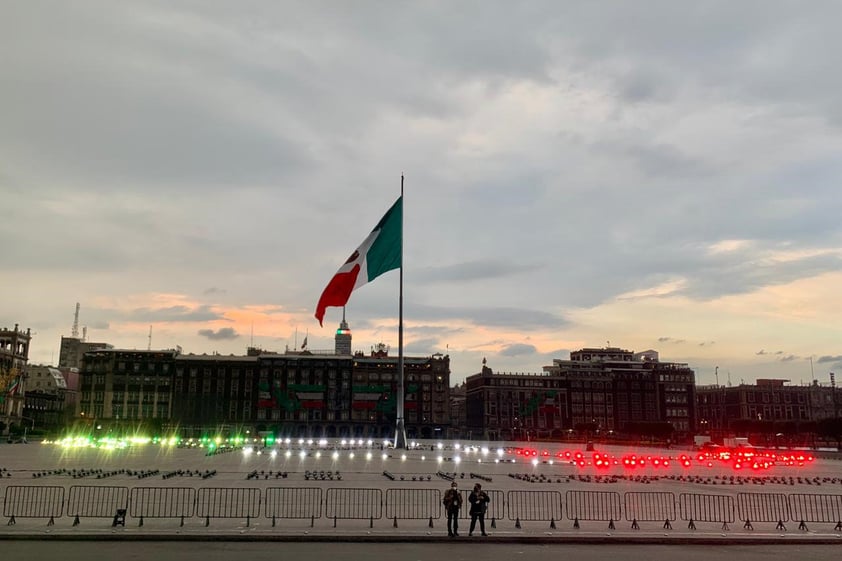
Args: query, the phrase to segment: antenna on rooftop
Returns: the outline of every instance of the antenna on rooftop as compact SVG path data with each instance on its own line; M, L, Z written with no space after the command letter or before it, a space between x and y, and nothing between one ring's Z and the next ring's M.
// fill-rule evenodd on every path
M86 341L87 335L87 326L83 326L82 331L82 340L83 342Z
M151 324L149 328L148 343L148 349L146 349L151 351L152 337L152 326Z
M79 320L80 304L78 301L75 308L74 321L72 326L71 337L75 338L79 338Z

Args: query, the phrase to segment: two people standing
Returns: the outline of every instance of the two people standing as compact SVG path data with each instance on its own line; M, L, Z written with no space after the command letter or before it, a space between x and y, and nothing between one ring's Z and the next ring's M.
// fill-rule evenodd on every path
M490 501L488 494L483 491L480 484L476 483L468 499L471 506L469 512L471 520L469 535L472 535L475 529L477 521L479 521L481 535L486 536L484 519L488 504ZM462 497L458 490L457 482L453 481L450 488L445 493L443 501L446 510L448 534L449 537L458 537L458 520L459 514L462 504Z

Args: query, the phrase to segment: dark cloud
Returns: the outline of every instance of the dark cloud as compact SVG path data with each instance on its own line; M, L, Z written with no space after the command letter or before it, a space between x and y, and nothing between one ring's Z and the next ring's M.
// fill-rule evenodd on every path
M660 337L658 338L658 342L662 343L666 343L677 344L683 343L686 341L683 339L678 339L670 337L666 336L668 337Z
M203 322L215 320L224 319L224 316L212 310L211 306L205 305L194 308L180 305L163 308L140 308L133 310L125 315L126 320L138 322Z
M436 352L445 352L444 345L441 345L438 338L429 338L425 339L415 339L407 342L404 349L405 353L423 356L430 355Z
M829 355L825 355L818 358L816 362L820 364L823 363L831 363L842 362L842 355L834 355L836 356Z
M204 295L215 295L224 294L228 291L224 290L226 289L214 287L206 288L203 292Z
M432 267L424 269L419 272L419 280L426 282L471 282L475 281L501 278L531 273L540 270L539 266L522 264L515 262L493 261L484 261L482 262L470 262L438 267Z
M233 328L225 327L226 328L221 328L216 331L209 329L202 329L198 331L198 334L210 340L217 341L238 339L240 336Z
M537 350L535 346L530 344L511 344L506 346L499 351L499 355L510 357L526 356L535 354Z
M778 360L781 362L789 362L794 361L799 359L801 357L794 355L790 354L782 357Z

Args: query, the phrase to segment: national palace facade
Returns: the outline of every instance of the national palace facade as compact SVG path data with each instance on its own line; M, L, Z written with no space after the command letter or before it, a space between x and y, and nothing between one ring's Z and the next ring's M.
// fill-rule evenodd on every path
M344 320L336 334L336 349L332 351L295 350L277 354L250 347L246 355L236 356L184 354L174 350L140 350L98 349L85 353L80 378L79 418L96 426L127 427L141 423L159 425L162 430L177 430L181 436L200 436L221 432L271 433L277 436L304 437L356 437L385 438L394 436L397 400L398 360L384 344L376 345L369 354L350 352L350 332ZM427 357L404 357L404 420L409 438L446 438L450 431L449 408L450 361L447 355L435 354Z

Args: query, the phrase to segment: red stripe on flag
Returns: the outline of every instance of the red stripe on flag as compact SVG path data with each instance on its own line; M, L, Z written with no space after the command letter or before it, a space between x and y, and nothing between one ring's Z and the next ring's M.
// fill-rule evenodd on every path
M332 278L323 292L318 302L315 314L321 325L323 325L323 319L327 307L340 307L345 306L350 297L361 269L358 263L349 272L343 273L338 273Z

